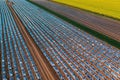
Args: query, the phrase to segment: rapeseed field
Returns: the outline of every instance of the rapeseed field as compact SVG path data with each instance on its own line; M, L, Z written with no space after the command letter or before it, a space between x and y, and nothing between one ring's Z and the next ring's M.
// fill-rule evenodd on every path
M120 0L52 0L54 1L65 4L79 8L91 11L97 13L105 15L116 18L120 19Z

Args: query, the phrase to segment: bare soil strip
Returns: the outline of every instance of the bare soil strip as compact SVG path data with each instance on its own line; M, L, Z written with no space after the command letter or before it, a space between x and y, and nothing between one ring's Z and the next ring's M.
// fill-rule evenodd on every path
M120 42L120 21L114 20L106 17L91 13L88 12L80 9L75 8L61 4L56 3L45 0L44 1L40 0L41 1L35 0L33 0L31 1L37 4L41 5L57 13L65 16L70 19L75 21L88 27L93 30L100 32L102 34L104 34L115 40L118 40L116 41Z
M49 62L38 47L31 36L30 36L25 27L22 23L18 16L17 15L12 7L12 5L13 3L7 1L7 4L9 8L10 9L16 23L18 27L18 28L20 31L26 43L28 48L29 48L30 51L37 66L43 80L59 80L59 77L58 76L52 67Z

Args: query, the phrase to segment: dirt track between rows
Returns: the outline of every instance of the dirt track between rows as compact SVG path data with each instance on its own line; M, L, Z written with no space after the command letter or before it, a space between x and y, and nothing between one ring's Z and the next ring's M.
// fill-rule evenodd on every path
M79 9L64 5L56 3L46 0L42 1L42 0L37 1L39 0L32 0L32 1L45 7L48 8L53 11L63 15L70 19L75 21L88 27L92 29L108 36L111 38L120 42L120 21L114 20L110 18L109 18L99 15L84 11Z
M15 4L7 1L8 6L11 12L18 27L18 28L23 36L24 39L26 43L29 50L30 50L31 54L32 55L35 62L37 66L41 76L43 80L59 80L59 77L58 76L48 61L41 51L36 44L31 36L30 36L25 27L22 23L18 16L17 15L12 7L13 4Z

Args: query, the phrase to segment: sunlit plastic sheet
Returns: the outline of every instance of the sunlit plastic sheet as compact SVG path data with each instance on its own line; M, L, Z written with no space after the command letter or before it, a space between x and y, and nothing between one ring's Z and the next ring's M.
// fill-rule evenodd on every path
M2 63L0 64L2 64L1 69L2 67L2 80L8 80L6 79L13 80L14 78L18 80L22 79L24 80L28 80L27 72L29 76L29 79L33 80L34 78L35 80L35 76L32 75L35 74L37 79L41 79L40 75L35 64L31 55L28 49L20 32L17 27L17 26L9 9L6 4L5 0L1 0L0 2L1 8L0 6L1 12L2 12L0 18L1 16L2 29L1 50Z
M108 44L100 40L81 30L71 25L55 16L51 14L50 14L42 9L39 8L23 0L10 0L14 2L14 3L13 7L25 26L28 31L44 54L50 63L53 67L56 72L57 72L61 79L62 79L66 78L63 76L65 76L69 79L78 79L78 76L75 75L78 74L83 79L90 79L94 78L99 79L105 79L107 75L107 77L113 79L113 80L116 79L120 78L120 76L118 75L120 72L119 67L120 61L119 57L120 51L119 49L115 48ZM60 73L63 72L64 74ZM113 70L112 71L112 72L109 71Z

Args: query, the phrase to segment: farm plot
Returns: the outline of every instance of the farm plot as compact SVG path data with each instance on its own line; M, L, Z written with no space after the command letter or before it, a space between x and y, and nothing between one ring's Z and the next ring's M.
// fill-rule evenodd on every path
M42 9L35 6L23 0L9 0L14 2L13 8L18 15L25 26L27 30L30 34L34 40L48 60L56 72L59 76L60 79L71 80L76 79L74 80L85 79L117 79L115 80L120 79L119 73L120 73L119 67L120 61L119 56L120 58L120 50L110 45L109 45L102 41L79 29L51 14Z
M53 1L65 4L79 8L91 11L97 13L102 14L107 16L116 18L120 19L120 8L119 10L120 6L120 0L53 0Z
M31 55L29 49L28 49L20 32L17 27L17 26L9 9L7 5L5 0L0 0L1 10L1 19L0 17L2 25L0 27L2 27L2 32L1 30L2 35L1 40L1 54L0 59L1 59L0 63L1 63L0 67L1 71L0 73L2 78L1 80L35 80L33 79L37 80L42 78L41 77L39 73L35 63L32 56Z

